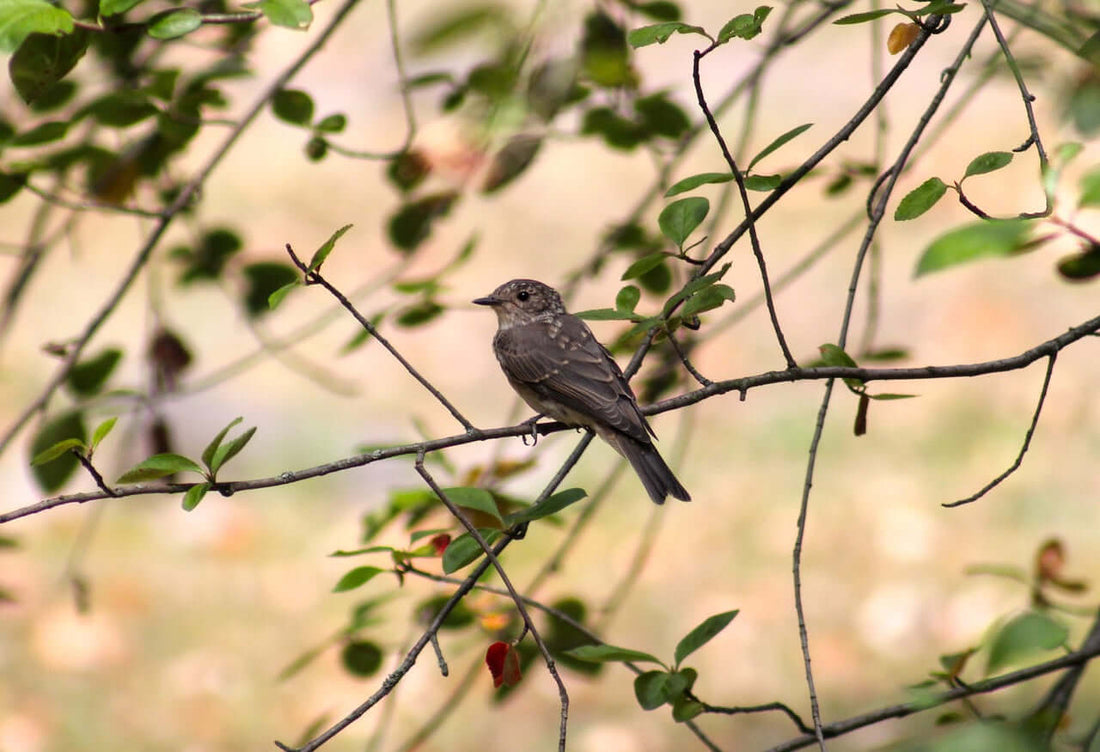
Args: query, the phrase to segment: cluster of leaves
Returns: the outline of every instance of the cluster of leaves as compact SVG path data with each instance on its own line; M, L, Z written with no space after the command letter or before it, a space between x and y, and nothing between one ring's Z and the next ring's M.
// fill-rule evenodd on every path
M916 700L933 702L937 691L965 686L962 675L978 655L984 654L986 659L981 675L992 676L1054 653L1071 649L1068 641L1070 632L1064 616L1093 616L1097 610L1093 607L1080 608L1056 604L1053 594L1080 596L1088 592L1089 587L1086 581L1067 577L1064 573L1066 557L1063 543L1057 539L1049 539L1038 547L1031 573L1013 565L977 566L968 569L971 574L992 575L1018 582L1027 588L1030 600L1029 608L995 620L979 643L957 652L939 657L940 669L931 672L928 679L909 688ZM1003 732L1033 739L1037 733L1052 730L1041 727L1045 724L1057 723L1062 719L1031 715L1019 723L1006 723ZM969 719L953 709L940 715L936 725L958 724Z
M689 721L705 711L706 706L691 693L699 672L692 668L683 666L683 661L723 631L738 614L739 610L731 610L707 618L681 639L674 650L674 658L671 665L667 665L656 657L646 652L604 644L578 647L569 653L579 659L601 663L614 662L631 664L642 663L657 664L662 668L640 672L634 681L634 690L637 701L644 710L653 710L665 705L670 705L673 719L679 722Z
M932 242L921 254L916 269L916 276L938 271L985 257L1007 257L1034 250L1061 235L1060 225L1043 217L1023 216L1009 219L989 218L949 231ZM895 210L894 219L898 221L912 220L927 212L951 189L965 202L963 184L967 179L1001 170L1013 162L1013 152L994 151L978 155L967 165L963 177L949 185L938 177L930 178L904 196ZM1100 276L1100 242L1085 235L1079 242L1079 251L1058 261L1057 270L1064 279L1071 281L1087 281ZM1068 143L1057 148L1053 158L1041 177L1048 204L1058 207L1058 190L1061 175L1067 164L1083 150L1080 143ZM1100 208L1100 166L1090 170L1081 178L1077 198L1070 211ZM1039 235L1039 228L1055 230Z

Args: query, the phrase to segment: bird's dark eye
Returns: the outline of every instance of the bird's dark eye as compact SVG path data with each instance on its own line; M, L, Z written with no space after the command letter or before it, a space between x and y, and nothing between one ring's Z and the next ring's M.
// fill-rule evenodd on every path
M531 294L526 290L521 290L516 297L520 302L524 302L528 300Z

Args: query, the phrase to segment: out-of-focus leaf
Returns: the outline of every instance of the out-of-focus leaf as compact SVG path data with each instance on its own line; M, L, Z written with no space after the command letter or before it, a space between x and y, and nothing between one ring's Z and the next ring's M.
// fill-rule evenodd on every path
M293 89L281 89L272 97L271 104L273 113L280 119L293 125L308 126L312 121L314 110L314 104L310 95L305 91Z
M985 257L1004 257L1020 250L1026 245L1032 226L1029 221L1014 219L984 221L973 223L949 232L932 242L921 255L915 274L919 276Z
M313 18L311 7L306 0L258 0L258 2L245 3L243 7L258 10L274 25L297 30L307 29Z
M542 137L531 134L519 134L514 136L493 156L482 186L483 193L493 193L519 177L532 163L542 144Z
M46 450L68 439L77 439L82 445L86 442L87 436L82 413L78 411L71 411L60 415L47 423L38 431L31 443L30 454L33 459ZM39 487L46 493L53 493L64 485L79 466L79 461L70 453L64 452L55 459L32 467L32 472Z
M458 197L458 192L451 191L442 193L429 195L404 205L388 221L388 233L391 241L398 250L408 254L420 246L430 235L434 221L448 214Z
M99 392L121 359L123 354L121 350L114 348L109 348L97 354L74 365L67 376L66 383L73 393L79 396L90 396Z
M347 643L341 654L341 660L345 669L354 676L365 678L372 676L381 668L383 658L381 649L373 642L358 640Z
M26 37L12 56L8 63L10 78L18 93L26 104L35 104L71 71L83 56L88 46L88 33L81 28L71 33L62 35L35 33ZM1 25L3 11L0 12Z
M1065 644L1068 637L1068 629L1047 613L1030 611L1015 617L999 629L991 644L986 674L990 675L1041 652L1053 650Z
M353 569L344 574L333 588L333 592L345 592L359 587L366 583L385 570L374 566L361 566Z
M622 288L616 296L615 309L628 313L633 313L640 300L640 292L639 288L633 285L627 285Z
M270 296L282 287L298 281L298 273L296 269L286 264L279 262L259 262L246 266L243 271L248 284L244 299L245 309L250 316L257 317L270 312L269 301Z
M198 11L192 8L180 8L165 11L154 16L147 27L147 34L157 39L166 40L181 37L201 27L202 23L202 16Z
M590 81L598 86L609 88L633 86L635 75L630 64L626 35L622 27L605 12L601 9L588 14L585 20L580 54L582 69Z

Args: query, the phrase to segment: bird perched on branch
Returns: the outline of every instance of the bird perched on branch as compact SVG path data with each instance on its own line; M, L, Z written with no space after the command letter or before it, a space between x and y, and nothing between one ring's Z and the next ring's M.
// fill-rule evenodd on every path
M472 301L492 308L498 317L498 330L493 340L493 350L509 382L522 399L538 413L566 424L592 430L629 461L652 500L660 505L670 495L685 502L691 499L689 494L676 478L653 444L654 433L640 410L635 396L617 363L582 320L566 312L561 296L551 287L535 280L517 279L501 285L489 295Z

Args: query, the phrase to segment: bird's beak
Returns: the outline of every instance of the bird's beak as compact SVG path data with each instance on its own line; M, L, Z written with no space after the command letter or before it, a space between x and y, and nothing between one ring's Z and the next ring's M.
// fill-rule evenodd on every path
M490 295L485 297L479 298L472 301L474 304L488 306L495 306L503 303L503 300L493 295Z

